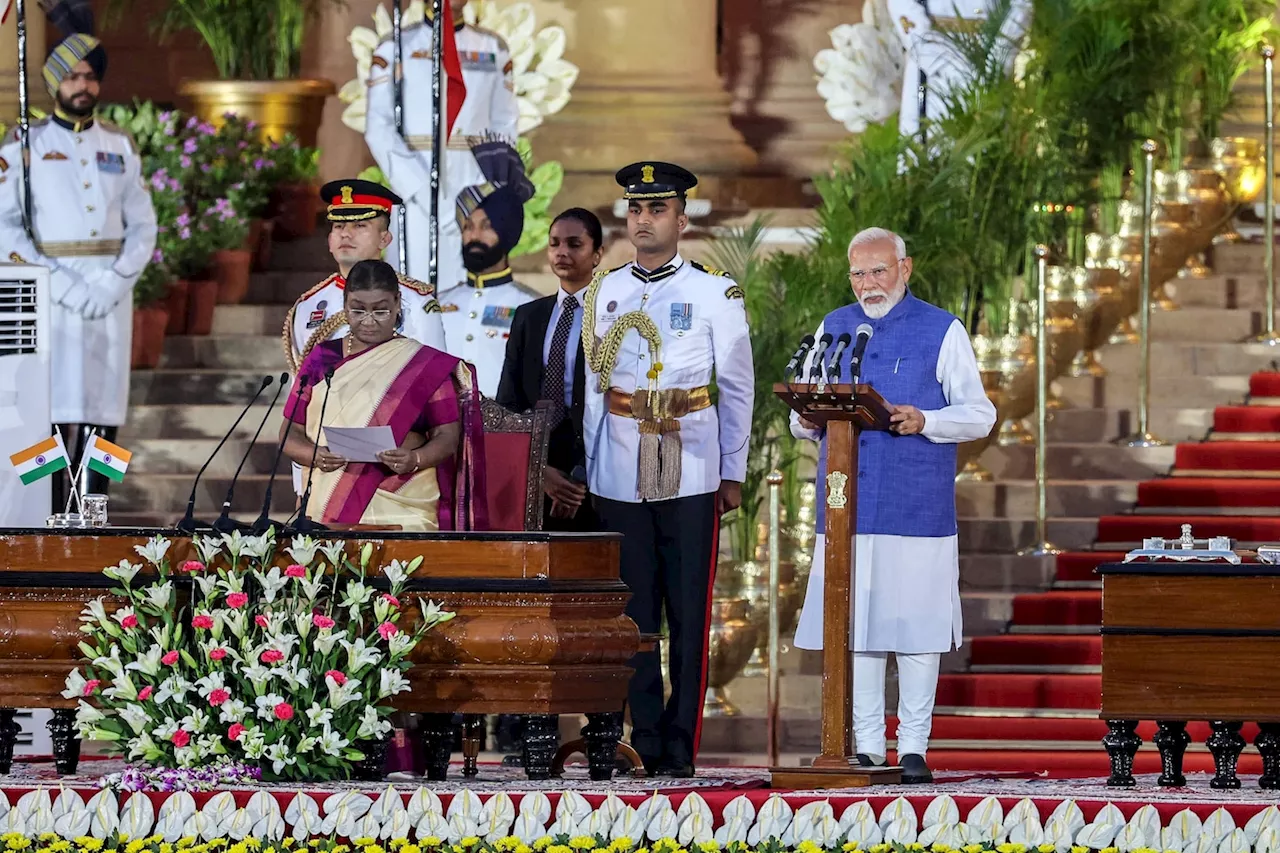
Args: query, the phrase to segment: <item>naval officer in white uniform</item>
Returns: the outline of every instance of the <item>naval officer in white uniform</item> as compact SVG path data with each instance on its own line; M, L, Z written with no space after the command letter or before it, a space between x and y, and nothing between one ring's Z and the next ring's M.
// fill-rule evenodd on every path
M534 195L534 186L525 173L523 162L513 146L496 139L475 143L474 156L482 170L482 182L462 190L456 198L455 221L463 240L462 258L468 275L465 281L451 288L442 285L439 292L447 351L475 366L480 390L487 398L496 396L516 308L541 296L514 279L507 256L522 238L524 222L524 204Z
M0 148L0 244L8 261L45 265L51 270L52 312L52 420L59 425L80 427L74 455L82 453L91 429L111 441L125 420L128 405L133 312L132 287L152 258L158 228L151 198L141 176L141 160L131 137L124 131L95 117L100 81L106 69L106 53L94 36L72 33L52 50L42 74L56 107L52 118L35 122L30 127L33 243L24 230L22 156L16 128ZM105 491L106 479L92 474L86 486L91 493ZM55 484L55 504L60 512L65 496Z
M392 189L407 202L408 275L426 281L429 261L428 230L430 203L429 177L433 151L431 95L432 69L432 24L429 20L402 30L404 128L403 139L395 130L391 79L395 48L390 36L376 48L368 81L368 102L365 141ZM519 112L514 90L512 57L503 38L494 32L462 23L466 0L451 0L454 35L466 94L460 108L446 109L446 115L458 112L446 145L441 172L438 286L442 290L465 281L461 255L462 235L447 210L463 187L481 183L485 179L472 153L472 144L491 134L513 141L517 137Z
M995 421L995 409L984 391L969 336L958 318L913 296L907 287L913 266L902 239L886 229L870 228L856 235L849 246L850 282L856 301L827 315L815 336L853 334L865 323L874 330L862 363L861 380L873 386L893 408L891 432L864 431L859 440L859 471L852 474L857 487L856 574L851 634L854 657L854 732L859 764L881 766L886 762L885 681L888 652L894 652L899 672L898 757L907 784L932 781L926 760L941 654L962 643L955 505L956 444L987 436ZM822 649L825 535L817 536L812 568L794 643L800 648ZM791 427L795 436L822 442L819 464L819 530L824 529L826 436L793 413ZM851 381L847 357L841 365L841 381Z
M706 686L708 619L720 516L741 504L754 395L754 372L743 290L723 273L682 258L677 244L688 223L684 200L698 180L683 167L648 161L627 166L616 175L628 201L627 227L637 261L596 277L584 295L583 349L586 360L584 434L589 488L604 530L623 534L620 575L633 593L626 610L642 633L659 633L665 608L669 633L671 698L665 702L659 652L636 654L628 698L633 728L631 742L650 772L680 778L693 776ZM714 405L708 388L714 376L719 398Z

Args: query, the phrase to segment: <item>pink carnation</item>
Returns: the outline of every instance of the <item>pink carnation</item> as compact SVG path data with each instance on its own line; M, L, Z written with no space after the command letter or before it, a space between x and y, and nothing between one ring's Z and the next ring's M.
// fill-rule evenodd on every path
M229 728L227 734L228 739L235 741L239 740L246 730L246 727L240 723L234 723Z
M172 736L171 740L175 747L186 747L190 741L190 733L185 730L179 730Z
M277 663L284 659L284 653L276 649L269 649L262 652L260 659L263 664L272 664Z
M91 695L96 692L98 688L101 684L101 680L97 679L92 679L85 682L82 695L87 696Z
M394 607L398 609L401 605L399 599L393 595L386 593L381 596L382 600L386 601Z
M399 630L395 624L390 622L384 622L378 626L377 631L383 640L388 640L399 632Z
M207 614L199 614L192 618L192 627L198 629L211 629L214 624L213 618Z
M208 698L209 704L214 707L222 706L231 696L227 690L219 688L212 691Z
M306 568L299 564L292 564L286 568L285 575L292 578L305 578L306 574Z
M227 595L226 600L227 605L234 609L239 609L245 606L248 602L248 595L242 592L235 592Z
M342 686L348 681L347 677L343 672L336 670L330 670L325 673L325 677L328 679L332 679L337 685Z
M138 692L138 697L140 701L145 701L149 699L154 691L152 686L148 685Z
M220 647L215 647L209 651L209 659L216 661L221 661L227 656L228 652L226 648Z
M286 702L281 702L274 707L273 712L276 718L281 721L287 721L293 718L294 712L292 705Z
M315 613L312 620L314 626L321 629L328 629L333 628L335 624L335 620L323 614Z
M202 562L194 560L188 560L182 564L181 569L182 573L194 574L205 570L205 566Z
M135 614L127 614L121 621L122 628L129 629L136 628L138 625L138 620Z
M174 650L165 654L161 659L161 661L164 665L169 666L176 664L179 658L179 651Z
M265 629L269 627L269 621L267 616L260 614L255 616L254 622L257 626Z

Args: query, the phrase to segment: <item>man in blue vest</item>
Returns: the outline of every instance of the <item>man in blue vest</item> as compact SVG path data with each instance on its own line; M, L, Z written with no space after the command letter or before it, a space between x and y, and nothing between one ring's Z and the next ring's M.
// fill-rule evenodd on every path
M987 436L995 421L995 408L985 394L968 334L956 316L914 297L907 286L913 268L902 238L880 227L858 232L849 246L850 282L856 301L829 314L814 335L853 335L865 323L874 330L862 363L861 380L873 386L892 406L892 431L863 433L859 439L857 483L856 576L851 638L854 655L854 734L859 765L878 766L887 763L884 688L888 653L895 653L899 676L897 751L905 783L925 783L933 780L926 760L941 654L960 645L962 637L955 500L956 444ZM825 541L819 534L795 643L800 648L821 649ZM793 414L792 431L798 437L820 441L817 529L824 530L826 436L812 424ZM840 368L843 381L849 381L848 354Z

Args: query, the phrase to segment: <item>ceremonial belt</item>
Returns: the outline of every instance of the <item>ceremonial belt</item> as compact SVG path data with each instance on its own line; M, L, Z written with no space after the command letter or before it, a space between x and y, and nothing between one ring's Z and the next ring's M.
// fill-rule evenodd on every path
M41 253L49 257L116 257L123 248L124 243L123 239L103 239L94 240L46 242L39 245Z
M470 151L473 143L478 144L486 138L482 136L464 135L451 137L446 144L446 150L465 151ZM433 151L434 139L433 135L410 135L405 137L405 142L412 151Z
M606 393L606 400L610 414L639 420L678 419L690 413L706 409L711 406L709 386L700 386L692 389L669 389L652 392L641 389L632 394L611 387Z

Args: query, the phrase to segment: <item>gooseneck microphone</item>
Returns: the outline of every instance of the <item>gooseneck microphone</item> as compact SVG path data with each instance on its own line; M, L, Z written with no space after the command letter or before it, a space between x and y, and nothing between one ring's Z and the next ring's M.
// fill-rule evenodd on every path
M864 323L859 325L855 331L856 339L850 361L850 368L851 380L855 385L860 381L862 363L868 343L873 336L874 330L870 324Z
M824 361L823 361L826 351L830 346L832 342L832 335L826 332L818 341L813 360L810 372L809 381L812 383L821 382L823 374Z
M317 434L312 451L305 488L299 503L297 518L291 527L293 531L306 533L312 531L327 530L328 527L309 518L307 512L315 466L315 462L323 432L323 426L324 416L331 389L331 382L334 372L332 368L326 372L324 379L326 387L319 418L317 425Z
M282 392L288 387L288 373L282 373L279 378L279 385L260 423L242 457L225 495L221 513L213 524L213 529L220 533L229 533L237 530L242 531L249 529L249 525L233 520L229 515L233 501L235 487L244 466L256 445L257 440Z
M783 380L787 382L795 382L801 370L805 358L814 344L815 340L813 335L806 335L784 369Z
M840 360L843 352L848 346L851 340L851 336L846 332L841 334L837 340L835 348L832 356L828 363L827 382L833 385L837 383L841 372L841 365Z
M293 424L292 420L286 417L285 422L286 427L278 444L273 461L260 515L252 524L251 531L254 535L260 535L268 531L274 523L269 517L272 500L274 480ZM304 391L308 383L308 377L304 375L298 375L298 395Z
M273 381L273 377L265 376L260 385L233 424L219 442L212 453L201 467L194 480L184 516L175 526L175 531L189 535L199 528L207 528L208 525L197 522L194 518L194 512L198 483L208 467L226 442L235 431L241 421L261 394Z

